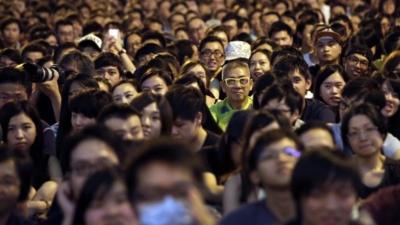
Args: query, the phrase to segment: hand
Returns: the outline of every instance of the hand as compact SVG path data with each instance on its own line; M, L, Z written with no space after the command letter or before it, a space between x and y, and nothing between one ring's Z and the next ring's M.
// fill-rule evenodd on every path
M210 211L204 203L201 197L201 195L195 188L191 188L188 192L188 197L191 207L191 212L193 216L196 220L198 225L215 225L216 223L216 219L215 215L212 215Z
M63 212L64 216L64 218L73 218L75 209L75 205L71 198L72 194L72 190L71 189L68 181L63 181L59 187L59 189L57 192L57 200Z

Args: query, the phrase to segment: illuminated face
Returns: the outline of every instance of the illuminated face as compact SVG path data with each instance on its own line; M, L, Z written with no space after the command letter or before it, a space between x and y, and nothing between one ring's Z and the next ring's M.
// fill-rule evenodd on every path
M153 93L154 94L161 95L165 95L168 90L168 87L165 81L159 76L155 76L152 76L143 81L142 85L141 86L142 91L149 91Z
M206 66L209 71L213 73L218 70L222 66L224 59L224 49L222 45L218 42L210 42L205 44L204 48L201 50L200 55L200 59L202 63Z
M115 102L119 104L129 104L137 94L138 93L134 86L132 84L128 83L123 83L114 88L112 95L113 97L114 102Z
M400 102L400 100L398 94L392 90L388 84L387 80L382 86L382 90L385 95L386 103L385 107L382 110L382 114L386 117L391 117L396 114L399 108Z
M273 42L274 42L279 46L291 46L293 43L293 38L286 32L288 31L279 31L274 33L273 33L271 38Z
M9 122L7 132L7 144L11 149L23 152L28 152L30 148L34 142L37 135L36 126L30 117L24 113L21 113L12 117Z
M223 90L226 94L228 101L233 102L244 102L247 98L252 87L253 83L250 77L250 73L249 68L241 67L237 67L231 69L227 71L225 71L224 77L222 81L222 88Z
M338 106L341 100L341 94L345 85L345 82L342 76L337 72L335 72L324 80L321 85L319 89L320 95L323 101L330 106Z
M336 62L339 58L342 51L342 47L341 46L336 40L331 37L320 37L316 43L316 50L317 56L320 62L320 63L327 64Z
M122 80L121 74L116 66L105 66L96 70L97 74L105 79L113 86L114 86L119 82Z
M160 112L156 103L154 102L143 108L143 109L141 113L141 122L143 131L144 139L148 139L155 138L159 137L161 134L161 126L162 128L161 116Z
M133 115L125 119L115 117L107 119L104 123L107 127L124 140L139 140L143 139L143 133L141 123L139 116L135 115Z
M260 52L256 52L258 53L254 53L250 59L250 70L252 79L256 81L263 75L271 69L270 61L266 55Z

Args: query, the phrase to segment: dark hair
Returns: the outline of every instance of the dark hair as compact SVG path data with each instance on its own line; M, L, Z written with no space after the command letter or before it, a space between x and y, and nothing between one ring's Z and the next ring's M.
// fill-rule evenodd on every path
M289 36L292 37L293 37L293 32L291 28L285 23L281 21L276 21L278 22L274 22L271 26L268 33L268 36L271 38L274 33L280 32L282 31L286 31Z
M54 28L55 26L55 31L58 32L59 27L64 26L73 26L73 23L70 21L66 19L61 19L56 22Z
M17 64L19 64L23 62L22 58L18 50L9 48L5 48L0 51L0 58L5 57L9 59Z
M173 114L173 120L179 119L190 120L194 120L199 112L204 116L204 111L205 103L203 94L198 90L192 87L186 87L182 85L176 85L171 88L167 93L165 97L169 102L171 106Z
M267 89L263 95L261 102L260 107L264 107L270 101L274 99L280 100L278 101L284 100L287 105L289 108L291 113L298 111L300 115L301 114L303 107L303 98L293 87L291 83L287 82L283 83L275 84L272 85Z
M380 88L379 83L372 79L367 77L357 77L357 78L350 80L345 86L342 93L342 97L351 98L357 97L359 94L365 90L367 91L376 90L380 90Z
M65 55L61 58L58 64L64 71L69 72L67 69L69 65L74 65L74 67L78 70L74 72L86 74L91 76L95 75L95 68L93 62L86 56L82 53L78 51L71 51Z
M206 74L207 82L205 85L208 87L206 88L208 88L210 80L209 79L210 76L208 71L204 65L199 61L191 61L182 65L180 69L181 69L180 74L181 76L190 72L188 71L190 70L194 67L198 65L202 66Z
M70 169L71 158L74 151L77 146L81 143L85 141L94 139L100 141L104 143L111 149L112 149L116 156L120 156L122 148L121 149L121 144L118 138L106 127L102 125L97 124L97 125L88 126L81 131L77 132L66 138L61 147L61 153L60 162L63 174L65 175L70 172L71 168Z
M268 87L270 87L275 81L275 79L272 73L271 72L267 72L267 73L260 77L255 83L253 89L253 108L255 109L259 109L260 107L261 101L264 94Z
M374 105L368 103L364 103L362 104L353 106L344 116L342 120L341 130L343 142L346 144L349 144L349 136L348 138L350 120L355 116L359 115L363 115L367 117L378 130L382 137L382 140L384 140L387 134L387 124L385 120L383 115L380 112Z
M199 45L199 50L202 51L202 50L208 42L209 43L215 42L220 44L223 49L224 47L222 46L224 46L222 42L218 37L212 36L208 36L206 37L202 40L201 41Z
M370 49L366 46L362 44L349 44L346 48L343 54L343 57L347 57L353 54L359 54L367 58L369 62L370 65L373 60L373 55Z
M164 51L164 49L158 45L157 44L149 43L145 45L138 49L134 57L135 63L139 63L141 59L147 55L152 54L156 54Z
M78 83L83 87L81 88L85 88L100 89L97 83L91 76L84 74L78 74L78 75L68 78L64 84L61 94L61 103L60 116L59 127L57 133L57 137L56 142L57 150L60 149L62 141L66 135L70 133L71 127L71 120L70 122L71 115L70 106L69 108L70 89L73 83ZM57 151L57 155L59 158L59 151Z
M37 112L27 101L23 101L19 102L11 102L7 103L1 108L0 113L0 119L1 127L3 134L3 139L6 144L8 142L7 137L9 130L8 128L10 120L14 117L22 113L26 115L31 119L35 126L36 136L32 146L31 145L28 153L32 160L33 164L33 170L32 185L36 188L40 187L40 185L48 180L47 167L47 161L48 157L44 155L43 150L43 145L44 141L43 130L42 124L39 116Z
M0 69L0 84L17 84L23 86L28 96L30 96L31 92L31 86L32 84L27 74L26 73L14 68L8 67L4 67L6 68Z
M139 112L129 105L119 104L118 104L113 103L106 106L102 109L97 117L97 121L101 123L105 123L108 119L114 118L127 119L130 117L135 115L139 117Z
M251 35L245 32L241 32L239 33L232 38L232 41L240 41L247 42L250 46L253 42Z
M29 36L29 40L32 41L42 39L46 39L52 35L56 36L54 32L46 25L36 25L30 29Z
M88 178L85 182L79 195L79 198L77 202L73 222L73 224L78 225L85 225L86 223L85 219L85 215L93 202L97 200L103 200L107 196L109 192L111 192L113 187L116 183L120 183L125 185L124 178L120 171L112 170L105 170L96 172Z
M172 110L170 105L168 101L165 97L156 95L151 93L152 92L143 92L138 96L134 98L130 104L133 108L140 112L146 107L155 102L160 113L162 127L161 125L161 134L164 135L168 135L171 133L172 127Z
M311 75L308 69L308 66L304 59L300 58L296 56L287 55L282 57L276 62L273 65L273 66L272 70L278 79L285 78L289 78L289 74L297 69L302 77L303 76L306 80L312 80Z
M31 43L27 45L22 49L21 55L23 58L25 62L27 60L26 55L31 52L38 52L42 53L43 57L46 57L47 53L47 49L43 46L37 43Z
M96 35L98 35L102 33L103 32L103 28L101 24L100 24L95 21L90 21L83 26L82 30L82 34L83 36L88 34L93 33Z
M190 173L196 185L202 188L203 182L203 169L200 163L198 156L186 145L169 138L161 137L151 142L145 143L142 148L132 154L126 165L126 181L131 199L135 201L137 197L136 195L139 179L139 175L143 168L152 163L158 162L159 163L164 163L170 166L182 169Z
M166 46L166 40L163 35L157 32L152 31L148 31L142 34L142 42L144 43L146 40L155 39L160 42L161 46L161 47L165 48Z
M332 74L337 73L342 77L345 82L349 81L348 80L348 76L341 65L336 64L334 65L328 65L323 69L319 72L315 79L314 92L314 98L324 102L320 94L320 90L323 82L332 75Z
M234 163L232 156L232 146L234 142L242 144L245 140L242 139L244 134L244 128L247 122L252 116L256 112L252 110L242 110L234 113L232 117L227 126L225 133L222 134L219 145L219 149L221 153L223 161L224 161L223 166L226 173L233 172L238 167Z
M255 41L253 42L252 47L253 50L259 49L260 46L266 44L270 45L274 51L278 49L279 47L279 46L268 38L266 37L260 37Z
M398 27L394 29L387 34L384 40L384 47L386 54L389 54L395 50L399 48L400 33L400 29Z
M385 74L389 74L394 72L396 68L400 63L400 52L399 50L395 50L386 57L383 63L383 73Z
M351 184L357 195L358 193L358 189L361 184L361 178L352 160L340 152L336 151L334 152L320 148L316 150L305 152L297 163L292 173L291 188L292 195L296 205L297 216L296 220L300 222L302 219L301 202L303 198L309 196L315 189L338 182L347 182Z
M64 58L64 54L63 56L65 50L72 48L77 51L73 51L75 52L79 52L75 43L67 42L68 43L64 43L57 46L56 47L54 50L54 54L53 58L55 63L58 64L60 64L61 59L62 55ZM91 60L89 58L90 63L92 64ZM94 67L93 65L93 69L94 71ZM65 54L68 55L69 53ZM80 54L83 55L83 53Z
M181 66L185 61L192 58L194 53L192 46L193 46L192 42L188 40L180 40L176 42L175 41L175 45L178 50L177 55L178 60Z
M22 28L20 20L14 17L10 17L3 19L0 24L0 30L3 32L6 27L10 24L14 23L17 24L20 31L22 34Z
M142 84L148 79L152 77L156 76L160 77L165 83L167 87L168 86L172 84L173 78L167 71L160 70L156 68L149 68L149 69L145 71L139 79L139 88L141 91L142 87L141 88Z
M14 161L15 166L15 170L18 176L18 178L20 182L20 187L19 191L18 202L25 202L28 198L31 188L31 184L32 170L33 168L31 160L26 155L18 154L19 153L13 151L3 144L1 144L0 147L0 164L1 164L10 160Z
M73 96L69 102L69 104L71 112L80 113L90 118L96 118L99 113L104 107L110 103L112 103L112 98L110 94L104 91L96 90L89 90L77 94L77 95Z
M256 170L258 163L260 155L265 151L266 147L270 145L283 139L287 138L294 142L296 146L297 150L301 151L303 150L303 146L297 137L292 131L283 129L276 129L278 130L266 131L268 132L263 132L256 141L254 145L249 149L248 154L245 160L243 161L245 162L244 167L245 171L250 172Z
M125 77L123 67L122 61L121 61L120 57L112 53L108 52L104 52L99 55L94 62L95 68L96 70L101 68L103 67L112 66L117 68L119 72L121 78L123 78Z
M147 63L147 66L154 69L163 71L167 74L173 79L174 79L179 76L178 75L180 69L180 65L179 62L175 56L169 53L162 53L158 54L152 59Z

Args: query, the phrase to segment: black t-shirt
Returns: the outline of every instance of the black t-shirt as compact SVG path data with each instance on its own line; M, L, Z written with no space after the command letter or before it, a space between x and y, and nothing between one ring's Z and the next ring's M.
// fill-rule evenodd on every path
M360 186L360 197L363 198L367 198L368 196L382 188L393 185L400 184L400 161L395 160L388 158L387 157L384 163L384 174L381 182L378 186L374 187L369 187L365 185L364 184Z
M305 121L303 122L319 121L327 123L335 123L335 113L325 104L318 100L314 99L306 99L305 103L306 105L304 111L301 116L301 120Z
M25 219L24 217L20 215L16 212L12 212L7 220L6 225L32 225L36 224L35 222Z
M265 199L260 201L256 202L243 206L227 215L220 221L220 225L273 225L278 224L278 219L273 214L266 206Z
M220 140L220 136L210 131L206 130L207 134L206 138L199 153L201 156L205 166L206 166L206 171L208 171L214 174L218 177L220 175L221 171L221 160L220 155L218 152L218 148Z

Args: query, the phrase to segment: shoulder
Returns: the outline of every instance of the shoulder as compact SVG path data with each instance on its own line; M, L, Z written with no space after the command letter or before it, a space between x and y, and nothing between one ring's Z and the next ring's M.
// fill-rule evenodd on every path
M276 222L275 218L272 214L265 206L265 200L261 200L261 201L256 202L243 206L236 210L230 213L223 218L220 223L222 225L231 225L250 224L254 225L263 224L263 225L268 224L272 224Z

